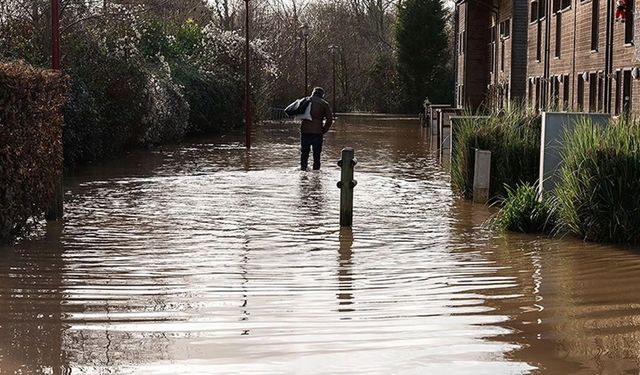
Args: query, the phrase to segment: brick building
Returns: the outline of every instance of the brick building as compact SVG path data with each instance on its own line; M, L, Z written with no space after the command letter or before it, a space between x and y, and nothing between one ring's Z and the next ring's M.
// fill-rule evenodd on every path
M524 100L536 109L579 110L617 114L627 111L640 111L640 62L637 57L634 41L637 26L633 16L635 0L626 0L625 22L615 21L616 0L495 0L491 2L480 0L459 0L456 4L456 107L478 107L482 102L501 107L509 100Z

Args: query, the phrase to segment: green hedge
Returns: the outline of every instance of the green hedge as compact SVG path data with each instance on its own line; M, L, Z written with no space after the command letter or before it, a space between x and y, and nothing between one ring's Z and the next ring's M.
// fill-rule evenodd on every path
M586 121L579 124L574 132L566 137L563 155L564 163L560 171L561 179L555 190L558 200L558 213L561 228L588 241L609 242L640 243L640 124L622 121L615 123L604 129Z
M458 192L462 194L468 199L472 198L473 184L474 154L476 148L491 151L491 166L490 199L507 196L506 186L516 186L521 183L533 183L537 180L539 169L539 162L541 127L540 117L527 111L524 107L513 105L511 110L492 116L487 119L470 119L462 121L461 126L455 130L454 149L451 165L452 187Z
M11 64L0 64L0 182L0 242L7 242L24 232L31 218L42 216L54 195L56 179L62 168L62 131L63 121L62 110L67 92L67 79L61 75L51 71L35 69L24 63L19 62Z

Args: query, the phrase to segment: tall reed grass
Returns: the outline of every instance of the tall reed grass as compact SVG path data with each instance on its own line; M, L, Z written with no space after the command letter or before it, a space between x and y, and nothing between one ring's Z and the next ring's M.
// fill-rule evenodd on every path
M555 198L551 196L541 196L537 188L537 184L525 183L520 183L514 188L506 187L507 196L498 202L502 207L492 221L492 226L496 229L503 231L509 231L529 233L549 233L556 227L555 204Z
M452 185L454 189L468 198L472 198L474 159L474 148L491 151L491 167L490 196L493 200L501 196L506 196L507 192L505 186L515 186L523 182L533 183L538 179L541 127L540 117L522 105L513 103L509 109L485 119L465 119L459 128L454 131L454 142L451 166Z
M555 191L558 201L558 217L560 229L578 236L588 241L609 242L640 243L640 125L639 121L620 120L606 128L601 128L586 120L576 126L575 132L566 135L563 156L564 163L560 171L560 181Z

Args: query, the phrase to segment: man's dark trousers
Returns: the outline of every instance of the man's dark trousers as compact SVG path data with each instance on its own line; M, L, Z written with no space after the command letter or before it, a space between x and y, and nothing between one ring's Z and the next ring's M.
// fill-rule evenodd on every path
M311 148L313 148L313 170L320 170L320 159L322 148L323 138L323 134L307 133L301 133L301 169L306 170L308 165L308 161L309 155Z

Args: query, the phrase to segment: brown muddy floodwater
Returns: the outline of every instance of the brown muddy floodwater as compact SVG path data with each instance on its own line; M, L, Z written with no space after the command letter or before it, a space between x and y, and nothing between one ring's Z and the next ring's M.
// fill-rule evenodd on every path
M640 253L620 247L593 245L570 239L552 240L535 236L494 234L481 225L493 210L459 200L452 194L447 174L432 153L429 139L417 125L390 121L339 123L326 139L322 172L298 172L298 140L295 125L263 125L256 130L254 148L248 154L234 136L133 153L120 159L85 168L66 180L66 218L63 224L49 226L47 236L0 249L0 374L563 374L637 374L640 363ZM354 230L339 230L338 157L344 146L354 146L357 158Z

